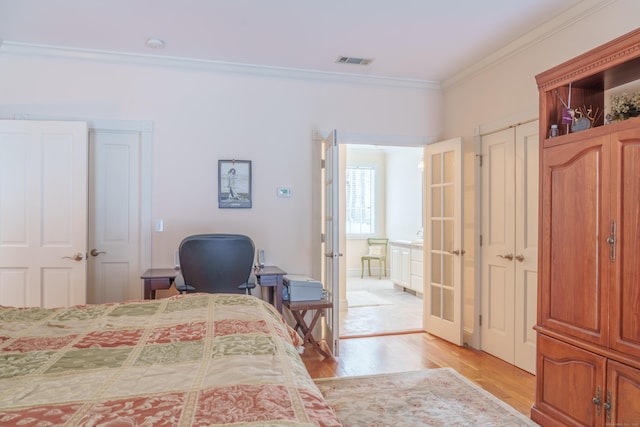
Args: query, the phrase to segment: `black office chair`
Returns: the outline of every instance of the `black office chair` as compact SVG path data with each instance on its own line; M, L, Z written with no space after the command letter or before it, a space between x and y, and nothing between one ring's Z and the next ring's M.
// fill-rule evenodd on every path
M255 283L250 283L249 279L253 270L255 247L252 239L247 236L231 234L202 234L186 237L179 246L179 255L181 275L175 282L176 289L181 293L199 292L214 293L243 293L250 294L250 289L255 288Z

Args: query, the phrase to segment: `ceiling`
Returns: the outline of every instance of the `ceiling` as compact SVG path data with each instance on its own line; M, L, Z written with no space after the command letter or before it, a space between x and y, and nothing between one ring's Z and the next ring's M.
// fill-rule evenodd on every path
M6 44L41 45L112 52L151 55L334 73L346 73L433 82L441 82L457 74L571 7L588 0L410 0L0 0L0 39ZM375 60L368 66L335 63L338 56L369 58ZM157 38L166 42L165 49L151 49L145 46L147 38Z

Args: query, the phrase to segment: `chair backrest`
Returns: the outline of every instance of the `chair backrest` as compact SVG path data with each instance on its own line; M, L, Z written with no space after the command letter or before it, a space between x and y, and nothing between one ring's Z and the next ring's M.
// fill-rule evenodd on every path
M252 239L247 236L232 234L201 234L187 237L180 243L179 250L180 268L186 284L194 288L193 292L222 293L243 293L246 292L238 287L242 284L246 284L252 272L255 252L255 247Z
M385 238L368 238L367 240L369 247L369 255L374 255L384 257L387 253L387 247L389 239Z

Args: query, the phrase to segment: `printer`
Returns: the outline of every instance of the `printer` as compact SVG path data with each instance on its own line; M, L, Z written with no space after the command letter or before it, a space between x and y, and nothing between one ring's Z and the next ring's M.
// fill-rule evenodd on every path
M283 278L283 300L292 302L305 301L312 301L321 300L326 298L326 291L324 290L321 282L306 276L290 275L285 275Z

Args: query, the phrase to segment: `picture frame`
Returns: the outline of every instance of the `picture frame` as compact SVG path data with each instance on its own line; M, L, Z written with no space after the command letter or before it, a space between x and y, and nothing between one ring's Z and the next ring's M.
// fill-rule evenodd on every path
M219 208L252 208L252 163L248 160L218 160L218 202Z

